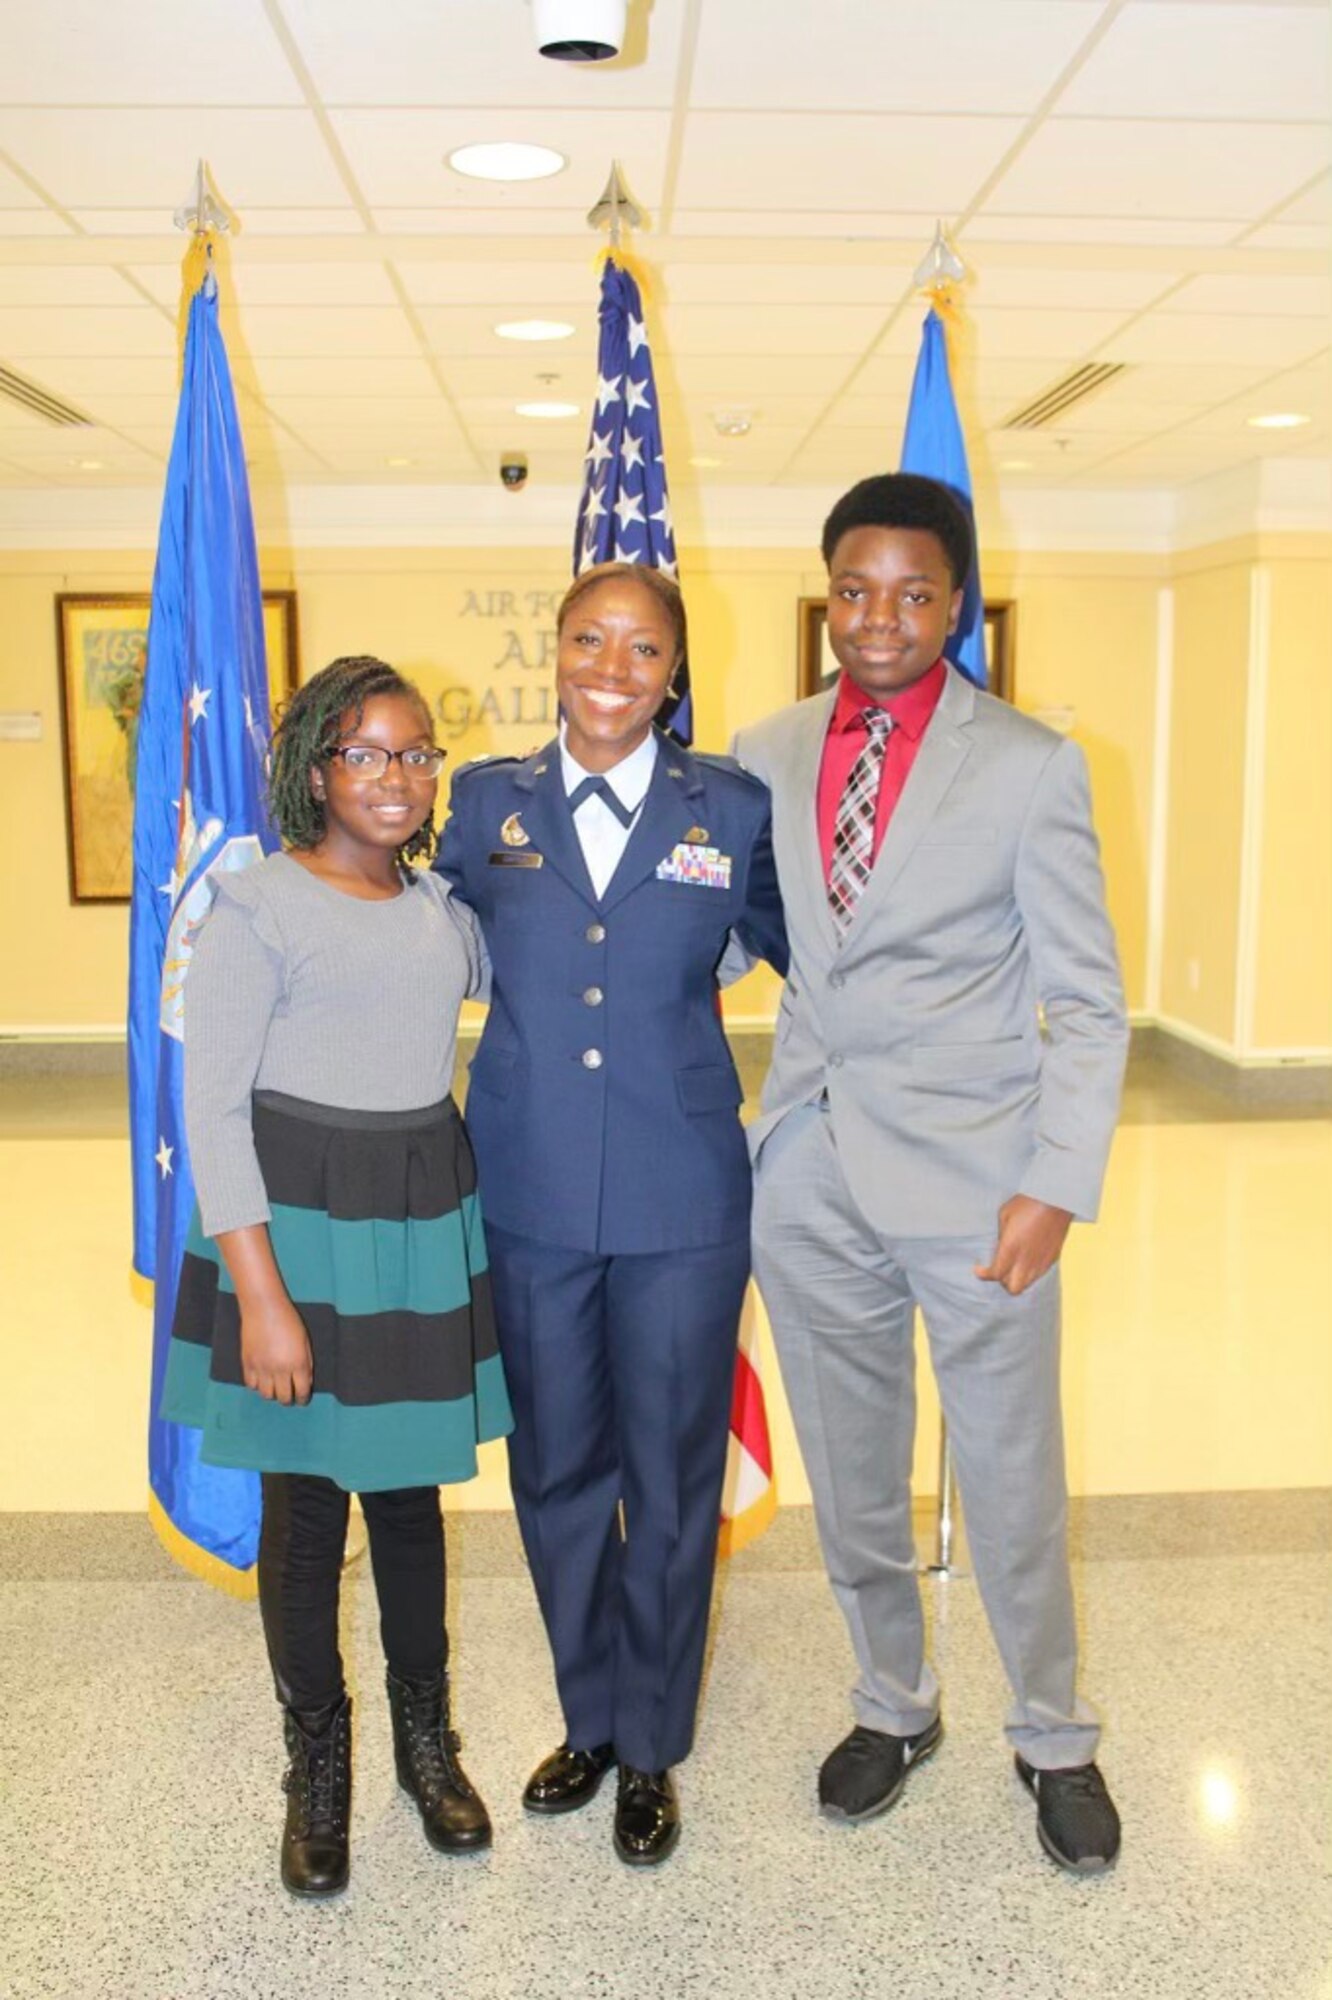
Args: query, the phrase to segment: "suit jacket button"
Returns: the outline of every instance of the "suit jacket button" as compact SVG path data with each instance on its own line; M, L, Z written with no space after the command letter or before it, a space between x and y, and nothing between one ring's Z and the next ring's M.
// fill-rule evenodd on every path
M604 997L603 990L596 986L589 986L582 994L583 1001L590 1007L595 1007L602 1004Z
M846 975L839 971L834 971L830 976L830 984L834 989L839 990L845 986L846 982Z
M588 926L585 932L586 941L593 944L599 944L605 941L606 935L606 929L600 922L594 922Z
M842 1067L844 1060L842 1053L833 1052L828 1059L830 1067L837 1068Z
M583 1066L590 1070L598 1069L603 1066L604 1059L602 1051L596 1048L589 1048L583 1052L581 1059Z

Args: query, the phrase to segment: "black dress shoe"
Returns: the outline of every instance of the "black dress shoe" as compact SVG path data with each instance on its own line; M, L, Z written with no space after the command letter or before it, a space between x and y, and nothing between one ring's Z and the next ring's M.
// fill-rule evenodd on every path
M591 1801L598 1791L603 1777L615 1760L613 1745L605 1744L586 1750L573 1750L566 1742L542 1761L532 1774L524 1790L522 1802L525 1809L534 1813L557 1814L577 1810Z
M827 1816L857 1824L889 1809L901 1795L909 1772L933 1753L943 1738L942 1720L937 1716L927 1729L913 1736L896 1736L858 1725L829 1755L819 1772L818 1791L820 1806Z
M623 1862L635 1866L653 1866L665 1860L677 1844L680 1831L679 1804L670 1770L650 1774L621 1764L619 1774L613 1838L616 1853Z
M1096 1764L1047 1771L1033 1768L1019 1755L1014 1758L1019 1778L1037 1800L1037 1835L1046 1853L1062 1867L1079 1874L1100 1873L1110 1866L1118 1854L1121 1837L1120 1818Z

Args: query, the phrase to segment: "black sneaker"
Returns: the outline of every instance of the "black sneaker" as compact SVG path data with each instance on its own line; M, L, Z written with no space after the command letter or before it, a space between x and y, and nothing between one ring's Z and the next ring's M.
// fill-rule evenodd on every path
M895 1803L904 1788L909 1772L938 1748L944 1734L941 1719L937 1717L925 1730L913 1736L895 1736L859 1725L828 1755L819 1772L818 1795L821 1808L828 1817L854 1823L862 1822L885 1811Z
M1037 1801L1037 1832L1042 1846L1052 1860L1074 1873L1085 1874L1101 1873L1114 1862L1121 1844L1120 1818L1096 1763L1050 1771L1033 1769L1020 1755L1014 1757L1018 1776Z

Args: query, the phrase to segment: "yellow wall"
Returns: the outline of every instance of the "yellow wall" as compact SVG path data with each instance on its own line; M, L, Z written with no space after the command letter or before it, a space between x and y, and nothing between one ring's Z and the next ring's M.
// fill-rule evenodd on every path
M1166 911L1161 993L1162 1014L1228 1045L1232 1042L1235 1014L1250 619L1250 566L1239 561L1182 575L1176 583L1175 633L1167 851Z
M542 740L552 726L550 655L553 603L568 574L564 550L269 551L263 560L266 585L297 589L302 665L307 674L341 652L376 651L417 678L439 710L441 735L453 757L522 753ZM40 709L46 729L41 743L1 745L0 840L9 862L0 891L2 934L23 948L6 952L0 975L0 1028L112 1026L124 1016L127 920L122 907L69 905L53 597L60 590L147 589L152 558L146 553L114 557L60 552L0 557L0 709ZM1139 558L1047 556L990 563L987 590L1018 597L1018 700L1026 708L1071 706L1090 762L1113 916L1119 929L1131 1006L1142 1007L1144 990L1147 822L1151 785L1156 593L1161 565ZM684 551L699 743L723 749L737 728L794 698L796 600L820 592L822 575L808 550ZM775 980L760 970L735 991L729 1010L733 1018L766 1018L775 1007Z
M1265 562L1270 598L1265 747L1257 807L1262 813L1258 865L1253 1040L1258 1050L1332 1047L1332 563L1315 555L1313 559Z

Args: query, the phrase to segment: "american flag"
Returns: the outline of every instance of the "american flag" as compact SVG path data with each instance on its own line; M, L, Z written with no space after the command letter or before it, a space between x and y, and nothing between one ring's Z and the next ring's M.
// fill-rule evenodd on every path
M610 253L603 267L599 316L598 381L574 541L574 570L578 574L592 565L614 560L654 566L677 578L678 569L661 436L659 406L639 285L630 271ZM676 675L674 696L664 704L657 721L686 746L692 741L692 710L687 659Z
M639 285L612 252L607 256L602 275L597 393L574 541L574 572L611 559L653 565L676 578L678 571L660 428L659 409ZM762 1533L777 1509L771 1450L757 1349L757 1300L751 1284L742 1317L734 1382L720 1528L720 1552L731 1554ZM686 661L676 676L675 699L664 704L657 721L686 746L692 741L692 707Z

